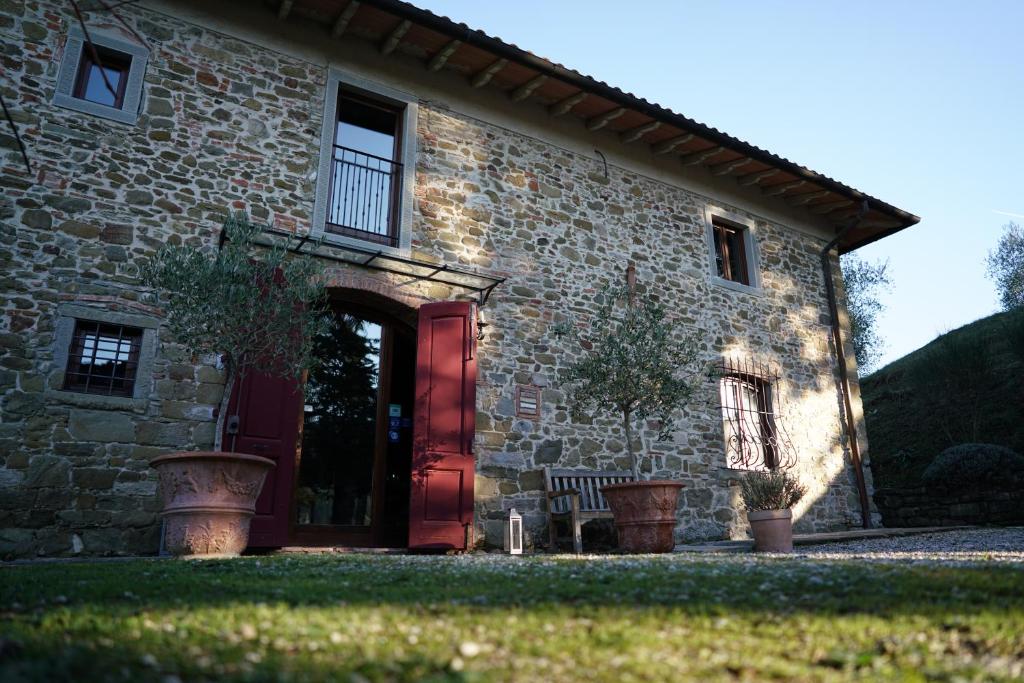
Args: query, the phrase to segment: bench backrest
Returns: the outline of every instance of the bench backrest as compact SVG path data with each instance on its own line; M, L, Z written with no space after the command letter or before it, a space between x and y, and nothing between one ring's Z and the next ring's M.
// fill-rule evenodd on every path
M608 484L634 481L634 477L630 471L605 471L545 468L546 491L551 492L573 489L580 491L580 512L608 512L609 507L599 489ZM567 496L549 499L550 511L557 513L569 512L570 502Z

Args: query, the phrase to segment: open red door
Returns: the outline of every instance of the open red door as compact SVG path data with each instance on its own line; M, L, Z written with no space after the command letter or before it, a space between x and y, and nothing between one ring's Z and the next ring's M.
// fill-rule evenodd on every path
M291 507L299 426L302 415L303 393L298 381L293 378L279 378L256 372L250 372L237 383L229 407L223 440L224 450L262 456L276 461L276 467L269 472L256 506L256 512L250 527L249 547L279 547L287 544L292 511ZM233 424L232 416L237 416L237 424Z
M476 345L474 304L467 302L443 302L423 305L419 310L410 507L409 544L410 549L465 549L472 529L475 464L472 450L475 422Z

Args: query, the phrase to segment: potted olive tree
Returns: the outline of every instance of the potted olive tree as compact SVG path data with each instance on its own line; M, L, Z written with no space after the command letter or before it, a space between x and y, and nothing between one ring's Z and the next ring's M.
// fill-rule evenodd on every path
M787 553L793 550L792 517L792 507L802 499L806 491L795 476L785 469L775 468L749 472L741 480L741 495L754 538L754 550L758 552L772 552Z
M229 402L236 383L248 373L255 371L281 377L299 377L311 365L313 337L325 329L328 321L321 267L312 257L293 254L287 241L264 238L264 230L241 215L227 217L220 249L203 249L182 245L165 245L142 268L142 283L153 289L154 302L164 310L170 335L194 359L213 356L223 363L226 380L217 416L214 450L172 453L155 458L150 464L158 470L160 492L163 499L164 543L169 553L180 555L228 555L240 553L248 543L249 525L260 490L273 461L256 455L224 452L222 441Z
M568 367L562 378L576 413L607 414L619 420L623 430L634 481L604 486L601 490L613 512L620 547L629 552L669 552L672 548L679 492L685 485L675 480L644 480L643 428L655 423L660 441L672 436L682 410L697 390L700 373L695 370L698 348L696 337L683 332L669 316L665 307L650 297L638 294L630 287L606 287L592 324L582 334L577 328L564 325L557 331L577 338L584 350L582 356Z

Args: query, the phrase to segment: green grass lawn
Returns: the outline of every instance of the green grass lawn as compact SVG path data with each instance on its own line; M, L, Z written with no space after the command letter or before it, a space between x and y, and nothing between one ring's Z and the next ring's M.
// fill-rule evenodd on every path
M903 565L726 556L552 558L385 556L281 556L200 561L144 560L0 566L0 679L6 683L23 680L104 680L171 681L206 680L455 680L589 681L783 679L1011 680L1024 675L1024 569L994 563L974 566Z

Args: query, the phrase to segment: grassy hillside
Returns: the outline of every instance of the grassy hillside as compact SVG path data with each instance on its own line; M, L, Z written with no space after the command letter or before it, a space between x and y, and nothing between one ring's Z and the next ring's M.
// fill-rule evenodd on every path
M923 470L941 450L958 443L979 442L1000 444L1024 454L1024 310L993 315L942 335L929 344L871 374L861 382L872 466L876 487L916 485Z

